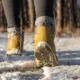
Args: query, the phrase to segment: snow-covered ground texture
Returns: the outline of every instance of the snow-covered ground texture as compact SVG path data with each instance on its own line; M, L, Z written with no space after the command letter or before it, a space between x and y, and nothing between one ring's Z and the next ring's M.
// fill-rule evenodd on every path
M51 69L43 68L44 72L45 75L45 72L47 77L43 77L45 76L43 75L41 70L29 71L26 70L26 69L22 71L20 71L17 69L19 66L23 66L26 62L26 64L30 63L30 64L34 62L33 46L33 34L27 35L25 35L24 40L24 47L23 54L25 54L21 57L8 57L5 55L6 51L7 43L7 34L5 33L0 33L0 80L80 80L80 38L73 38L70 36L64 34L59 37L56 37L55 40L57 54L59 61L59 65L55 67L49 68ZM50 75L48 74L49 72L50 74ZM12 71L9 70L11 69ZM14 69L16 70L13 70Z

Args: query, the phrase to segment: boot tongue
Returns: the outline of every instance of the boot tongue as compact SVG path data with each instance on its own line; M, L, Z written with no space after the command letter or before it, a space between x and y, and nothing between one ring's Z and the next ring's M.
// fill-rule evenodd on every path
M15 27L11 27L13 28L8 28L7 30L8 34L8 38L9 38L16 35L20 35L20 29Z

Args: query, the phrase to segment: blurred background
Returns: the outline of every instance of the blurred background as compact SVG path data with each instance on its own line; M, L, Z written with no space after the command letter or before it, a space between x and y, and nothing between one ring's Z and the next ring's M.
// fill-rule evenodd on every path
M54 5L53 10L54 20L53 22L56 29L56 35L59 36L63 33L68 34L70 34L74 36L80 36L80 0L54 0ZM35 19L35 12L33 0L22 0L21 3L21 26L25 27L24 28L24 32L26 33L30 33L34 32L35 25L34 27L34 25L35 21L34 23ZM4 14L4 10L3 9L1 0L0 1L0 32L6 32L7 26L6 19Z

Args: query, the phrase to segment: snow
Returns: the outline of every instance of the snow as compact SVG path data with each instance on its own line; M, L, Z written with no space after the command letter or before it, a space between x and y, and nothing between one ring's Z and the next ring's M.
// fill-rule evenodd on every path
M25 38L24 41L24 46L23 55L21 58L20 56L14 57L8 57L5 55L6 51L7 43L7 34L5 33L0 33L0 80L80 80L80 37L75 38L71 37L73 36L67 35L64 34L59 37L55 37L55 41L57 54L59 61L59 62L58 66L49 68L50 67L43 67L44 73L43 71L43 75L41 71L31 71L33 72L25 70L23 71L16 70L19 67L24 65L25 64L30 64L28 63L32 64L34 62L34 58L33 49L34 51L33 42L33 37L34 35L33 34L27 35L27 34L23 37ZM11 69L13 71L8 71ZM15 70L13 70L14 68Z

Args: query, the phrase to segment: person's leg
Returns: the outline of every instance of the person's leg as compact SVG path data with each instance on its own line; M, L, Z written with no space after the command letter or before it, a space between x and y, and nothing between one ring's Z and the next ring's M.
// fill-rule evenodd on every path
M48 16L52 18L53 20L53 0L41 0L43 1L39 0L34 0L35 10L36 14L36 18L43 16Z
M18 27L19 29L20 25L20 0L2 0L2 2L4 10L6 16L8 27L9 28Z
M57 63L57 59L55 49L54 40L53 42L54 38L54 30L55 32L53 25L53 0L34 0L35 9L36 17L35 25L36 25L35 31L35 35L34 40L35 41L34 44L35 49L34 50L35 55L36 59L36 64L39 66L55 66Z
M10 55L17 53L15 54L19 53L19 47L20 43L19 39L20 33L20 0L2 0L2 2L5 14L7 22L7 26L8 36L8 42L7 55L11 54Z

